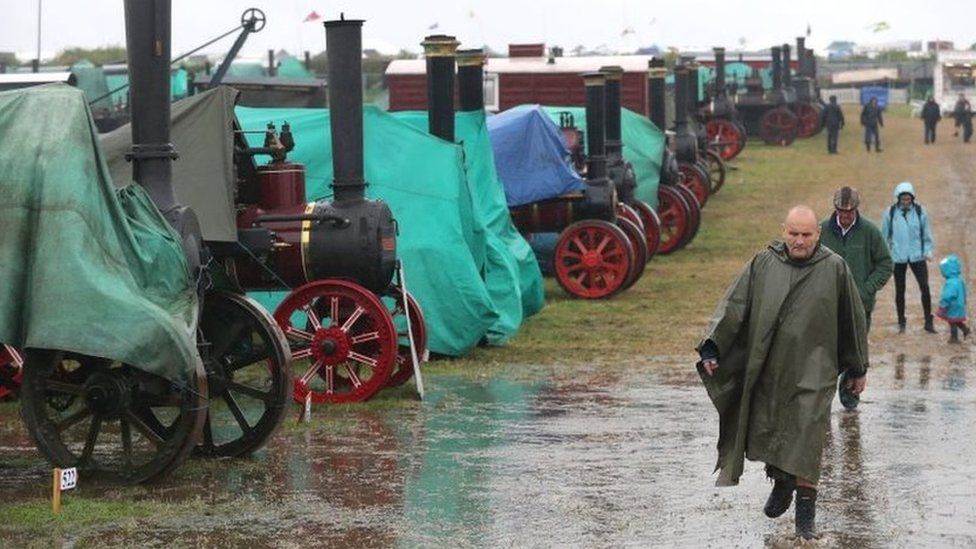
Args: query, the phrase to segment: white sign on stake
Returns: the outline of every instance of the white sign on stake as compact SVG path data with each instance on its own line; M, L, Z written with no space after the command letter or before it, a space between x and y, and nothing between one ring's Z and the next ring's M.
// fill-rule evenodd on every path
M71 467L72 468L60 469L60 490L64 491L74 489L77 484L77 468Z

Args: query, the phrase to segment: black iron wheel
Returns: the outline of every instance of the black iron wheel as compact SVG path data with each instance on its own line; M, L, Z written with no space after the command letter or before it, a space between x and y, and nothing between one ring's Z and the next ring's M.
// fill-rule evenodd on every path
M202 365L198 365L188 384L177 384L129 365L104 359L54 350L29 349L25 354L25 374L21 394L21 415L39 451L57 467L78 467L80 474L86 477L128 484L152 481L166 475L182 463L198 442L206 415L207 384Z
M281 424L292 396L292 382L290 368L291 354L287 340L272 316L247 296L215 290L206 295L201 323L202 336L209 344L203 352L209 387L209 410L199 451L204 455L230 457L248 455L262 446Z

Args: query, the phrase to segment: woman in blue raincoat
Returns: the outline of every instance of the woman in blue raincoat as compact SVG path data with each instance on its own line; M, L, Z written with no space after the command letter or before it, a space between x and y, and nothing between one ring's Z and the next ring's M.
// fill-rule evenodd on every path
M896 295L895 299L900 333L904 333L906 325L905 306L905 287L906 271L910 267L920 289L922 306L925 320L924 329L930 333L936 333L933 322L927 263L933 258L934 243L926 209L916 201L915 189L911 183L906 181L898 184L894 191L895 202L882 214L881 231L889 248L894 264L894 275Z

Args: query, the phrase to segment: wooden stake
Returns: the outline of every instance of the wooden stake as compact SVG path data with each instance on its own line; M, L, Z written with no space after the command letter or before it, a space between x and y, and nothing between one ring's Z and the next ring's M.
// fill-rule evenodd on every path
M61 511L61 494L60 485L61 469L58 468L53 469L52 488L52 512L58 515Z

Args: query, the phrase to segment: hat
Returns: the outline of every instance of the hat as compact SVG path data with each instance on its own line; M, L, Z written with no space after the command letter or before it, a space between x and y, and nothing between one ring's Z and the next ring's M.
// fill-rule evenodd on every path
M857 190L848 186L846 186L839 189L834 193L833 202L835 209L842 210L854 210L858 208L859 204L859 194Z

